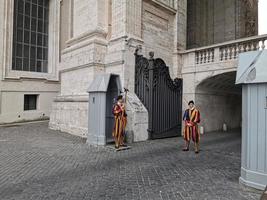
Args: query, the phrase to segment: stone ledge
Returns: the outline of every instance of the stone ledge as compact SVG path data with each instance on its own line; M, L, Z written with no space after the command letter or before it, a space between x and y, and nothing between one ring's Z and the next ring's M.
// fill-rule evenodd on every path
M80 96L76 95L75 96L73 95L65 95L61 96L58 96L54 98L54 102L88 102L89 98L88 95L78 95Z

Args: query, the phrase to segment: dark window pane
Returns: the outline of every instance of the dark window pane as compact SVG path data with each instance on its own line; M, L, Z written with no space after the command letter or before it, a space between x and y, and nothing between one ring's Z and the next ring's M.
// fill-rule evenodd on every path
M30 35L29 31L26 31L25 29L24 34L24 43L29 44L30 36Z
M30 52L31 55L30 56L31 59L36 59L36 48L32 46Z
M36 71L36 61L31 59L30 62L30 71Z
M38 34L37 39L37 44L38 46L42 46L43 44L43 35L42 34Z
M16 58L16 68L15 66L16 70L21 70L22 68L22 58Z
M24 12L24 1L22 0L18 0L18 13L19 13L23 14Z
M23 60L23 71L29 71L29 59L25 58Z
M18 29L19 28L23 28L23 15L19 14L18 13L17 24Z
M35 32L31 32L31 43L32 45L36 45L37 41L36 34Z
M46 72L47 74L48 70L48 63L49 62L45 61L43 63L43 72Z
M30 28L30 17L26 16L25 15L24 22L24 28L29 30Z
M19 29L17 31L17 42L23 42L23 31Z
M47 60L48 58L48 50L49 49L45 48L43 50L43 60Z
M48 33L48 23L46 21L44 24L44 31L42 32L47 33Z
M22 57L22 44L17 44L16 49L16 56L18 57Z
M46 22L48 19L48 9L44 9L44 18Z
M16 55L16 43L13 43L12 47L12 51L13 55ZM11 58L15 60L15 56L14 56Z
M15 63L16 65L15 60L15 58L13 56L12 61L12 68L13 70L16 69Z
M33 4L32 5L32 9L31 7L32 13L32 17L35 17L36 19L37 15L37 6Z
M39 32L43 32L43 21L42 20L38 20L38 27L37 31Z
M38 6L38 18L41 19L43 18L43 7Z
M44 2L44 6L47 10L49 7L49 1L47 0L45 1Z
M38 0L38 5L39 5L43 6L44 4L44 0Z
M24 46L24 52L23 50L24 54L24 58L29 58L29 46L27 45Z
M37 0L32 0L32 3L37 4Z
M32 31L36 31L37 25L37 19L33 18L31 20L31 29Z
M30 3L26 2L25 5L25 15L31 16L30 15L30 5L31 7Z
M42 48L38 47L37 50L37 59L42 59Z
M24 95L24 108L25 112L27 110L36 110L37 108L37 101L38 95Z
M41 61L37 61L37 72L41 72L42 70L42 66L40 65L42 65Z
M46 47L48 47L48 36L44 36L43 46Z

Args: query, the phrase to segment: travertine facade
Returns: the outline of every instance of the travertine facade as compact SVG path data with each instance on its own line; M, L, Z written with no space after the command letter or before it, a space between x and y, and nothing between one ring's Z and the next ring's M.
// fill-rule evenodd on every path
M32 120L48 119L51 111L52 103L53 99L59 91L58 66L58 60L59 52L58 48L59 17L58 12L59 6L59 2L55 0L50 1L49 10L50 8L49 18L50 22L49 27L49 42L48 57L49 55L48 69L48 73L12 70L12 54L13 40L14 0L1 0L0 3L0 75L0 124ZM37 95L37 108L34 110L24 110L24 95L29 95L31 94Z
M191 63L190 53L181 54L187 47L202 46L244 37L257 33L256 25L251 34L247 32L247 22L256 23L257 6L251 1L219 1L215 2L207 0L203 1L169 0L111 0L87 1L63 0L61 8L68 8L68 12L64 12L65 16L61 26L67 31L64 35L65 41L62 45L60 69L61 87L60 95L55 99L49 127L85 137L87 132L88 95L86 91L94 77L98 72L114 73L120 75L123 86L129 88L132 98L129 99L129 105L134 105L134 107L129 106L129 122L128 131L133 132L135 141L147 139L147 112L142 106L136 107L140 102L134 95L134 52L137 45L142 45L142 53L147 57L149 51L155 51L155 57L163 58L170 68L171 77L182 77L184 81L184 106L189 99L199 99L200 107L204 108L205 103L210 101L204 97L208 92L197 95L197 85L203 80L211 76L222 73L236 70L236 63L230 63L226 65L225 69L221 69L220 64L216 65L203 66L203 71L193 70ZM215 123L207 123L203 123L207 131L219 130L224 120L219 120ZM239 115L233 124L226 123L232 128L239 127ZM215 105L221 104L222 112L226 102L221 102L220 97ZM224 93L221 99L230 97ZM210 112L206 111L203 116ZM213 9L206 9L207 6ZM132 104L131 100L137 103Z
M146 140L148 138L147 133L147 111L133 93L134 89L134 53L135 49L138 45L142 45L144 54L147 56L149 51L154 51L156 57L162 57L170 67L179 61L179 57L173 54L177 48L178 40L180 36L182 40L179 44L180 48L185 48L185 35L186 31L183 29L177 33L177 28L178 14L185 13L186 8L181 6L186 6L185 1L169 1L146 1L138 0L134 1L122 0L80 1L63 1L63 6L67 3L70 11L63 22L69 24L68 29L71 33L66 41L66 48L62 49L60 68L61 88L60 95L56 98L54 103L50 121L50 127L85 137L87 132L88 95L86 91L96 74L102 72L119 74L120 75L123 86L129 88L130 92L129 97L129 121L128 130L134 133L134 141ZM170 69L172 76L177 76L177 66ZM185 26L185 15L179 22Z
M129 120L128 131L133 132L135 141L148 139L147 130L147 111L134 93L134 72L135 68L134 51L138 45L142 45L142 52L146 57L150 51L155 51L155 57L163 58L170 68L171 78L179 77L184 79L183 103L185 107L188 100L194 99L204 103L199 106L204 108L209 99L204 96L209 93L205 89L198 95L198 84L216 75L236 70L236 60L229 62L220 58L228 57L234 48L231 42L221 46L211 47L203 50L197 49L186 51L187 47L200 47L257 34L257 2L253 0L242 1L238 0L233 1L227 0L220 1L206 0L193 1L179 0L58 0L49 0L49 21L48 72L44 73L12 70L12 57L14 4L15 0L1 0L0 9L0 27L5 27L0 30L0 45L1 49L0 70L1 79L0 86L0 123L47 118L50 114L50 127L83 137L86 137L88 126L88 96L87 89L97 73L114 73L120 75L122 86L130 89L129 100ZM25 94L38 94L37 110L32 111L23 111L23 98ZM221 124L221 120L211 125L204 123L206 130L216 130ZM196 60L212 59L212 55L217 60L210 62L196 64ZM219 98L216 104L222 103ZM222 105L220 110L225 110ZM237 127L237 121L233 127ZM243 44L243 40L238 41Z

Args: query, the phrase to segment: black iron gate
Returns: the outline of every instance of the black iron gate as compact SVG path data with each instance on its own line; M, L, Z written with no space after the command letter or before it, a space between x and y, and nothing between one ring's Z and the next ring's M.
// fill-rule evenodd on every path
M149 125L148 129L149 137L152 139L176 136L181 136L182 96L182 79L175 78L177 79L172 80L169 73L169 69L161 58L153 59L154 53L152 52L149 53L150 57L149 59L137 54L139 49L137 49L135 55L135 92L146 108L147 108L149 116Z

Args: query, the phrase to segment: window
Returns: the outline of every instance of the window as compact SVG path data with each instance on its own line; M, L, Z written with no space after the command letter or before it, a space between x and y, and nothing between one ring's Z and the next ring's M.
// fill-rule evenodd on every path
M24 108L25 112L27 110L37 110L37 103L38 95L24 95Z
M39 72L48 72L48 22L49 0L14 0L14 12L13 45L12 68L14 70L26 71Z

